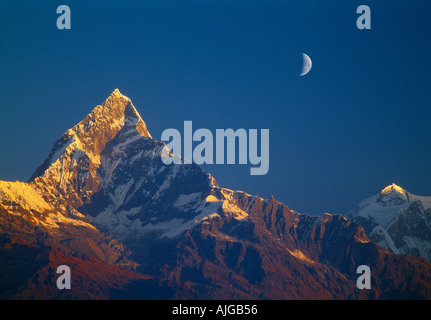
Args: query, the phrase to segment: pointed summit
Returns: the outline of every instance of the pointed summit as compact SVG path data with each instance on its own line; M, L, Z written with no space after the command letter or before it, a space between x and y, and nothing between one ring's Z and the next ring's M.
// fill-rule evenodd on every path
M111 96L114 95L119 96L117 95L121 96L124 96L125 98L125 96L121 94L118 88L114 89L114 90L111 95Z
M35 172L30 179L30 181L39 176L43 175L45 171L64 155L70 156L74 150L79 150L87 155L97 166L99 162L98 159L106 144L114 138L123 128L127 127L128 132L135 130L136 134L145 137L152 138L144 122L129 98L120 93L119 89L115 89L102 105L97 106L81 121L73 127L65 132L55 143L50 153L43 163Z
M118 126L122 127L126 124L135 126L138 131L142 136L152 138L145 124L140 115L132 103L131 99L121 93L117 87L100 107L99 105L88 115L94 117L100 117L102 122L106 121L110 122L110 127L117 131ZM87 117L82 122L86 121Z
M110 95L106 100L104 104L106 106L112 106L119 103L126 103L130 102L131 104L131 99L120 92L118 88L116 88Z

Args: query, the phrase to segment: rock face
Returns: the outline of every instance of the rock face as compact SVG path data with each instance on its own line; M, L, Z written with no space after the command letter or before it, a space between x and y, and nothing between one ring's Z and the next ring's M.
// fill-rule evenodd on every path
M378 194L363 201L351 212L347 215L350 219L363 225L369 238L383 247L397 254L411 254L417 256L421 256L431 261L431 196L417 196L410 193L397 185L393 184L384 189Z
M59 138L47 158L27 183L0 181L0 291L3 299L15 298L82 299L286 299L431 298L431 265L426 259L391 253L370 240L361 225L340 215L325 214L320 217L311 217L292 210L272 197L267 199L220 187L212 176L195 164L164 164L161 157L168 151L165 144L152 138L131 100L115 90L103 105L98 106L83 120ZM56 267L61 264L70 265L73 277L71 290L61 291L55 287ZM365 264L371 268L372 290L360 290L356 287L357 267Z

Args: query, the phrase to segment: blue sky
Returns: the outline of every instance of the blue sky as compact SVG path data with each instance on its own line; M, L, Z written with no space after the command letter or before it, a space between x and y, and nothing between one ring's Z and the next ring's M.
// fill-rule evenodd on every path
M427 1L268 1L227 0L163 1L52 1L18 1L4 0L0 6L0 180L26 181L44 159L55 141L62 133L85 117L95 106L102 103L115 88L131 98L154 138L160 139L162 131L168 128L182 129L184 120L192 120L194 128L270 129L270 162L268 175L251 177L248 165L204 165L204 169L212 173L222 186L267 197L271 195L299 212L319 215L323 212L346 214L361 200L376 193L393 182L418 195L431 195L431 77L431 2ZM62 4L70 5L72 15L72 30L58 30L56 8ZM371 8L371 30L358 30L356 8L365 3ZM302 52L307 53L313 61L312 72L301 78Z

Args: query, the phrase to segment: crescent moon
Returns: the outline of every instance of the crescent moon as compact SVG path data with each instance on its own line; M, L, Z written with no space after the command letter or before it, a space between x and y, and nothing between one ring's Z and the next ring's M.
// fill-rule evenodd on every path
M310 58L307 54L303 53L302 52L303 61L302 72L301 70L300 76L304 76L305 75L311 70L312 66L312 62Z

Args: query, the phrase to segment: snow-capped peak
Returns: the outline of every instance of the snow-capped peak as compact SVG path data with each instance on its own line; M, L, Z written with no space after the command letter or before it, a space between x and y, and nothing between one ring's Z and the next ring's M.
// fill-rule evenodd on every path
M402 188L394 183L392 183L392 184L384 188L380 193L382 194L397 193L403 195L407 197L407 191Z
M46 170L57 162L63 156L67 156L67 162L70 162L70 156L76 148L85 153L92 163L98 166L100 163L99 157L106 144L116 136L123 128L127 128L129 134L134 132L137 135L152 138L144 122L138 112L129 98L121 93L118 89L115 89L103 104L96 106L83 120L67 131L59 138L45 161L36 171L32 176L30 181L44 174ZM58 165L62 168L64 166L63 159ZM58 172L58 168L54 168L54 172Z
M382 190L379 195L379 199L384 202L388 202L389 203L395 199L398 199L397 202L404 202L411 203L418 200L421 201L425 209L431 208L431 196L419 196L411 193L407 191L401 187L393 183Z
M139 113L133 104L131 99L121 93L117 87L104 103L104 104L95 108L90 115L96 112L96 116L101 116L111 122L111 127L119 124L121 127L127 122L137 126L136 128L140 134L146 137L151 137L151 135L147 129L146 125ZM87 118L83 120L84 122Z
M379 204L386 207L395 205L397 206L410 201L411 199L409 192L408 192L399 186L394 183L386 187L378 194L376 199Z
M389 224L402 208L405 208L415 201L420 201L425 210L431 207L431 196L418 196L411 193L399 186L393 183L385 188L378 194L364 200L352 211L347 215L349 218L354 219L360 217L370 219L375 223L385 227Z

